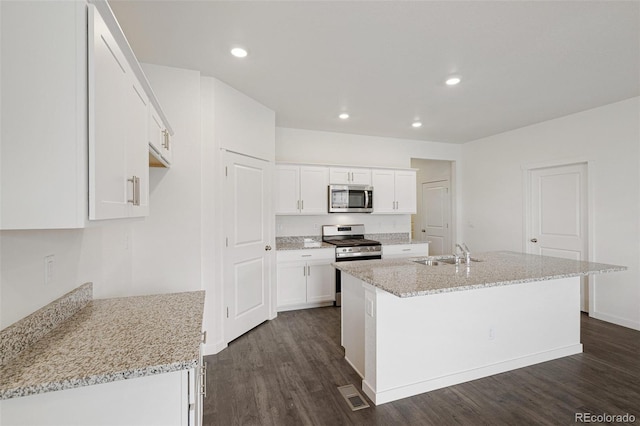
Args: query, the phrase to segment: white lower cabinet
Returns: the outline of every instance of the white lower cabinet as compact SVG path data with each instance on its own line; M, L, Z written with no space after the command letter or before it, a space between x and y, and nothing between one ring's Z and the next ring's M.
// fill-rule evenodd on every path
M429 255L429 243L417 243L415 244L408 244L386 245L382 245L383 258L387 259L392 258L410 257L427 256Z
M0 424L16 426L25 425L33 426L40 425L93 425L97 426L116 425L159 426L157 425L186 426L198 425L198 407L194 404L198 381L197 369L192 369L100 384L4 400L0 402Z
M277 253L277 310L281 311L331 305L335 299L335 270L331 265L335 260L335 251L332 247L325 249L316 249L281 251Z

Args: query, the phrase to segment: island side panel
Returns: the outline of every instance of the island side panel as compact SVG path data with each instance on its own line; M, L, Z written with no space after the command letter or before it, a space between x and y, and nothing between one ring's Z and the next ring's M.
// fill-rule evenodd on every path
M365 315L365 377L363 381L363 389L376 405L428 391L582 352L580 341L579 277L501 286L415 297L401 298L366 284L364 298L372 301L371 315Z
M342 274L342 300L341 315L342 345L345 349L345 358L348 362L361 377L364 377L365 367L365 340L364 331L365 327L364 308L365 304L363 282L348 274Z

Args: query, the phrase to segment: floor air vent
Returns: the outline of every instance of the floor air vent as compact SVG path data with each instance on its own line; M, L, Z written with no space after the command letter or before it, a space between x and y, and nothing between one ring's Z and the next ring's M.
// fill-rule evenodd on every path
M346 385L338 387L339 391L346 401L350 407L352 411L363 409L369 407L369 405L366 401L356 389L354 385Z

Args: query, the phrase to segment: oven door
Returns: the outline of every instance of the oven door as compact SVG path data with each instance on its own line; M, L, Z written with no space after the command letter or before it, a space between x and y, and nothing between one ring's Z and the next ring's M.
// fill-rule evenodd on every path
M373 189L371 186L357 185L329 185L329 213L357 212L362 213L369 213L373 211Z

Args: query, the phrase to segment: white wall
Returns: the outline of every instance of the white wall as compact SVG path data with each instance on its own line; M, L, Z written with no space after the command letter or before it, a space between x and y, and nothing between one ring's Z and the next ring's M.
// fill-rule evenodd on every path
M133 281L135 285L135 293L144 294L199 290L201 286L201 185L201 153L200 72L154 65L143 64L144 71L175 133L172 139L172 165L170 169L150 168L150 215L133 226L134 243L133 250ZM123 288L113 292L124 293Z
M461 157L461 145L392 138L276 127L276 162L290 162L375 167L411 168L411 158L456 161ZM411 215L380 215L351 214L345 215L293 216L276 216L276 236L302 236L321 235L321 225L344 223L363 223L367 233L411 233Z
M2 328L6 327L73 289L88 281L94 282L94 297L99 298L113 293L112 289L132 289L132 265L131 248L133 243L131 229L133 222L116 221L106 223L100 227L76 230L0 231L0 254L2 261L0 272L1 282ZM55 256L53 278L47 286L44 282L44 257L51 254Z
M461 145L393 138L369 136L276 127L276 162L290 162L336 164L343 164L353 166L368 166L410 168L411 158L420 158L440 160L457 160L461 152Z
M631 99L467 143L462 148L461 180L462 198L462 236L473 250L523 250L524 232L523 167L543 162L585 160L589 163L590 202L592 210L590 221L591 261L627 265L629 271L592 277L594 287L592 316L640 330L640 224L638 220L640 213L640 98Z

